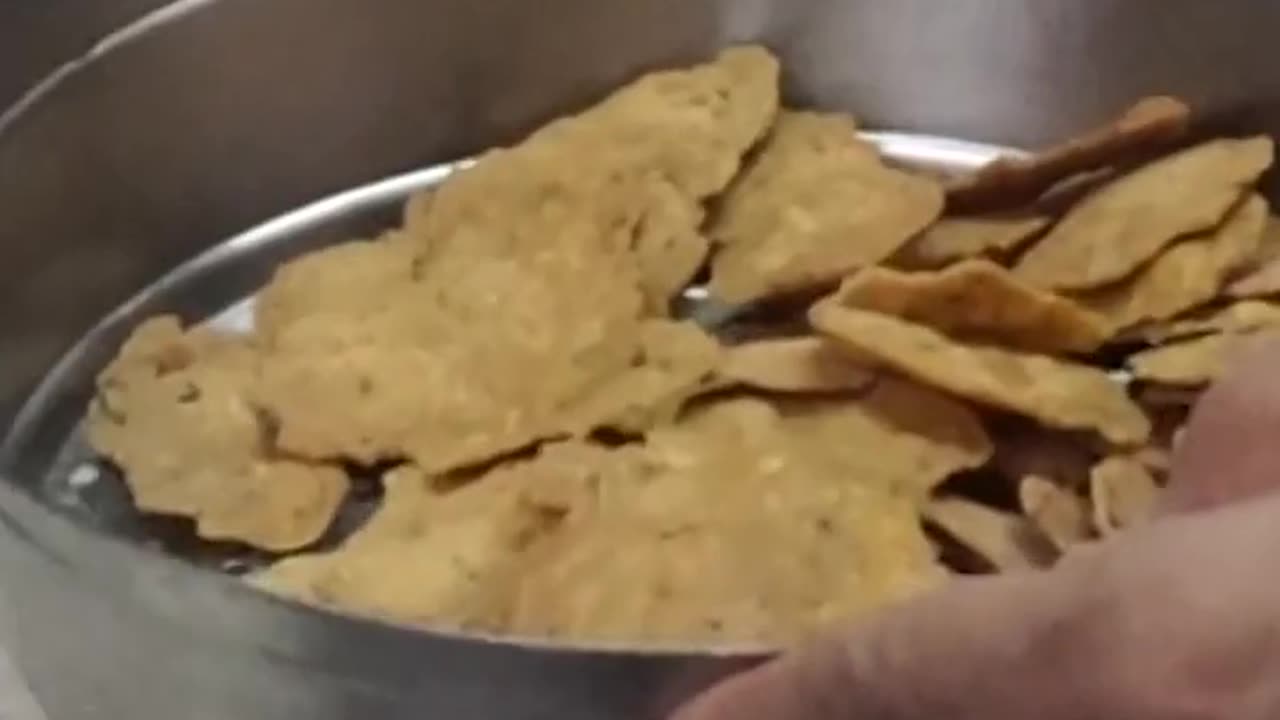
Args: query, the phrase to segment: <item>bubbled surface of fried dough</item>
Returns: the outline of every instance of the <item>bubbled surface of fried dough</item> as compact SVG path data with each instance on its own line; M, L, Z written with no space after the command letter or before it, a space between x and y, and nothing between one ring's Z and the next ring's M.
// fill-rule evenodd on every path
M970 346L951 340L932 329L880 314L843 307L827 302L814 307L809 316L817 329L858 358L875 361L918 381L984 405L1027 417L1054 428L1095 431L1110 442L1123 446L1139 445L1146 440L1152 427L1140 408L1130 400L1125 391L1102 370L1041 355L1010 351L992 347Z
M843 275L885 260L936 219L942 210L942 190L934 180L885 166L874 147L857 137L855 125L849 117L784 111L756 159L724 196L710 231L720 249L712 261L711 292L722 301L735 304L823 286L838 281Z
M831 301L842 306L878 312L930 327L958 339L1041 353L1087 353L1096 350L1111 334L1103 318L1072 301L1021 283L1005 268L987 260L968 260L936 272L905 273L882 267L872 268L858 273L847 279Z
M1076 205L1049 233L1026 252L1015 268L1018 275L1031 284L1055 290L1089 290L1122 280L1180 237L1207 231L1218 225L1254 181L1272 165L1274 149L1272 139L1262 136L1246 139L1217 139L1162 158L1102 186Z
M245 396L256 364L256 353L247 340L201 329L184 331L176 319L164 316L140 325L117 358L102 374L88 420L88 440L94 449L120 466L137 506L145 511L193 518L199 535L210 540L231 540L273 551L296 550L317 540L330 525L348 489L348 478L340 468L273 457L266 446L266 429Z

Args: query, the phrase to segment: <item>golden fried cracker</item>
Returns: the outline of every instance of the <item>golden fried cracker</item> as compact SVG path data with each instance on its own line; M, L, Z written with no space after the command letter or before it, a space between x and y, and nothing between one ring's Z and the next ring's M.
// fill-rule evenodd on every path
M842 306L881 313L931 327L956 339L1049 354L1064 352L1088 353L1096 350L1111 334L1102 318L1071 301L1021 283L1008 270L987 260L967 260L937 272L905 273L881 267L864 270L847 279L831 301Z
M1155 161L1100 188L1075 206L1045 237L1027 251L1014 269L1019 276L1033 285L1058 290L1090 290L1124 279L1178 238L1209 230L1218 225L1247 189L1273 162L1273 144L1270 138L1263 136L1246 139L1217 139Z
M1243 300L1227 306L1203 311L1162 324L1153 325L1142 329L1142 337L1152 343L1159 344L1204 335L1222 333L1249 333L1280 326L1280 305L1260 300Z
M1226 372L1230 358L1238 351L1242 340L1249 336L1232 333L1224 333L1201 337L1144 351L1129 358L1127 365L1137 380L1171 386L1200 388L1214 382Z
M120 465L137 507L148 512L191 517L200 536L214 540L232 540L269 550L294 550L316 541L330 525L348 489L348 479L340 468L273 458L266 447L266 430L245 396L256 362L255 350L245 340L198 328L184 333L176 319L164 317L140 325L117 359L99 377L99 393L90 409L88 437L93 449Z
M641 78L580 115L550 124L514 148L494 151L438 188L427 209L411 214L408 232L421 240L423 260L428 265L443 255L485 253L505 257L531 246L558 240L557 216L568 213L594 217L597 228L592 240L635 252L649 311L664 314L671 299L695 274L705 259L709 243L697 232L703 217L701 202L720 192L738 172L742 157L768 128L778 108L778 62L762 48L733 48L722 53L716 61L686 70L660 72Z
M607 378L567 411L564 427L581 436L599 428L606 428L632 433L641 433L653 427L673 420L687 401L711 382L724 354L719 343L694 323L651 320L644 325L637 356L630 366Z
M1023 512L1035 527L1060 551L1064 551L1088 539L1090 528L1088 509L1083 498L1045 478L1033 475L1024 478L1019 486L1019 500Z
M1091 476L1090 490L1093 503L1094 523L1098 532L1108 535L1146 521L1154 510L1160 489L1151 474L1142 463L1129 456L1116 456L1105 460L1094 469Z
M809 313L815 328L860 359L871 359L924 383L983 404L1037 420L1050 427L1095 431L1114 444L1125 446L1141 445L1150 434L1150 424L1141 410L1104 371L1048 357L990 348L967 346L950 340L933 330L879 314L845 308L828 302L819 304Z
M1032 202L1061 181L1071 176L1099 169L1166 146L1185 135L1190 120L1190 108L1177 98L1156 96L1141 99L1117 118L1102 126L1024 158L1000 158L969 176L960 178L947 187L948 209L971 212L980 209L1017 207Z
M1127 329L1146 322L1165 320L1209 302L1217 296L1229 275L1255 253L1260 242L1267 216L1267 201L1258 195L1253 195L1217 229L1201 238L1186 240L1165 251L1134 277L1117 286L1082 295L1080 301L1103 316L1115 329Z
M289 326L265 355L253 398L279 423L278 444L289 452L308 458L347 458L366 463L407 457L430 473L479 463L569 431L561 426L567 410L591 388L629 367L641 341L640 296L634 285L628 284L626 260L583 242L572 249L473 262L459 257L455 273L444 273L447 261L434 267L429 279L401 288L382 310L364 316L340 317L315 316ZM560 231L570 235L576 228L566 225Z
M935 181L885 166L872 146L858 138L852 119L831 115L784 112L757 158L725 196L710 231L713 240L722 246L712 262L711 291L720 301L735 304L830 284L854 270L882 262L938 217L942 204L941 190Z
M942 498L931 501L925 508L924 517L948 536L976 555L994 570L1018 570L1047 565L1053 560L1053 550L1035 532L1029 522L1020 515L1004 512L988 506L962 498Z
M1280 295L1280 218L1269 216L1259 250L1249 263L1227 288L1227 295L1236 298L1260 298Z
M939 269L954 262L981 257L1000 258L1017 250L1051 225L1051 219L1045 216L1023 212L1017 213L967 217L943 217L903 247L894 259L894 265L908 269L919 270Z
M331 314L358 315L379 310L392 296L387 289L406 285L412 281L413 246L396 233L390 233L379 240L348 242L306 254L279 267L270 283L261 290L257 297L255 325L258 336L269 344L287 325L311 315Z
M850 360L830 345L826 339L812 336L793 338L761 340L733 347L728 350L716 376L723 382L769 391L784 392L822 392L855 391L866 389L875 382L876 375L873 369Z
M509 613L508 630L563 638L616 641L782 641L844 616L861 614L933 586L941 577L914 513L918 499L893 489L910 458L932 445L926 437L910 438L909 427L893 427L872 407L836 400L787 402L781 411L761 399L740 398L718 401L694 410L684 422L652 433L643 464L647 477L594 521L581 522L530 553ZM876 460L852 451L856 439L882 441ZM902 386L872 405L903 401L911 391Z

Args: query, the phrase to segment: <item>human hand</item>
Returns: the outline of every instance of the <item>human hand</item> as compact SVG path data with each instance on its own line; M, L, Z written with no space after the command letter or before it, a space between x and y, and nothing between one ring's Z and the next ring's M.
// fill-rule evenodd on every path
M1280 556L1280 493L1268 494L1280 487L1280 342L1272 342L1244 354L1226 380L1209 391L1195 411L1175 458L1170 487L1162 501L1162 517L1101 544L1073 551L1052 570L957 581L938 591L725 683L677 713L674 720L946 720L1035 718L1039 720L1213 720L1269 720L1280 717L1280 576L1273 565Z

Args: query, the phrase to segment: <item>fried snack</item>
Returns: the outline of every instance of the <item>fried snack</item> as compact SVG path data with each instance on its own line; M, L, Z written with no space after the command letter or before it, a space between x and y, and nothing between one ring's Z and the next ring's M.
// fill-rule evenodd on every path
M992 570L1009 571L1045 566L1053 560L1053 548L1037 536L1035 530L1025 518L1017 514L1004 512L980 503L961 498L942 498L931 501L925 508L924 517L945 534L978 557Z
M649 312L665 315L670 302L702 266L710 244L699 232L704 211L700 203L723 190L739 170L742 157L770 127L778 108L779 70L777 60L763 48L744 47L727 50L713 62L690 69L653 73L627 86L582 114L552 123L516 147L488 152L471 168L439 186L429 204L411 215L407 231L419 240L423 265L432 266L441 256L457 254L509 257L528 247L544 246L556 234L554 216L567 212L598 215L604 241L634 254Z
M1198 388L1206 386L1220 378L1227 370L1230 359L1240 348L1242 341L1251 336L1246 334L1224 333L1201 337L1144 351L1129 358L1127 365L1136 380L1177 387Z
M564 426L573 434L581 436L602 428L638 434L673 420L688 400L711 384L722 361L724 352L717 340L693 323L651 319L644 324L637 354L629 367L606 379L566 411Z
M420 282L396 290L379 312L362 316L313 315L284 329L264 358L253 398L279 424L278 445L292 454L315 459L344 458L367 464L408 457L430 474L484 462L566 432L583 421L572 409L588 391L629 368L642 341L641 298L637 287L626 282L630 268L623 257L581 243L575 248L482 263L464 263L448 284ZM571 237L577 228L565 224L562 237Z
M1022 510L1035 528L1062 553L1089 538L1091 518L1083 498L1045 478L1032 475L1024 478L1019 486L1019 499Z
M1152 162L1100 188L1075 206L1043 239L1028 249L1014 270L1026 282L1046 289L1077 291L1096 289L1124 279L1177 239L1214 229L1273 161L1273 142L1265 135L1248 139L1217 139Z
M844 116L784 111L758 157L723 198L710 232L720 249L712 261L711 292L724 303L741 304L781 294L826 287L852 271L883 262L937 218L942 208L942 191L936 181L885 166L875 149L858 137L852 120Z
M574 444L567 446L548 446L537 459L498 469L481 480L447 493L438 489L420 469L408 465L389 474L385 481L387 491L381 507L365 526L335 551L286 559L252 579L256 585L283 595L376 617L414 623L446 622L467 627L480 627L493 622L487 596L493 583L518 571L519 553L539 536L551 532L560 518L581 500L571 492L558 499L544 489L539 496L533 495L541 480L556 480L560 489L577 480L584 489L589 478L614 460L604 449Z
M1119 447L1144 444L1152 428L1140 408L1129 399L1123 388L1098 369L1044 356L986 347L972 347L950 340L933 330L879 314L842 307L824 301L809 313L815 328L862 361L875 361L929 386L933 386L985 405L1027 417L1050 427L1073 430L1092 430Z
M1024 212L968 217L943 217L906 245L894 258L893 265L912 270L930 270L942 268L954 262L977 258L1001 258L1015 252L1050 226L1051 220L1046 216Z
M1032 202L1066 178L1106 167L1167 146L1185 135L1189 124L1190 110L1183 101L1169 97L1149 97L1141 100L1107 124L1024 158L1000 158L973 174L959 179L947 187L948 210L968 213L983 209L1017 207Z
M1267 201L1258 195L1253 195L1217 229L1201 238L1186 240L1165 251L1132 279L1112 288L1107 288L1080 296L1080 301L1103 316L1117 330L1128 329L1147 322L1166 320L1211 301L1218 295L1228 276L1243 264L1258 250L1268 213Z
M905 273L881 267L864 270L847 279L830 301L841 306L886 314L914 323L928 326L957 340L1049 354L1064 353L1088 353L1098 349L1111 333L1104 319L1071 301L1021 283L1005 268L986 260L968 260L936 272Z
M1205 335L1224 333L1249 333L1280 326L1280 305L1269 302L1256 300L1243 300L1227 306L1199 312L1167 323L1150 326L1142 329L1142 337L1150 343L1159 344Z
M279 267L270 282L258 294L255 309L255 330L263 343L269 345L290 325L313 315L338 315L356 317L380 311L395 294L388 289L407 286L413 279L413 245L399 232L393 231L374 241L353 241L332 246L306 254Z
M1094 525L1100 534L1109 535L1146 521L1154 511L1160 489L1149 471L1140 461L1128 456L1116 456L1105 460L1096 467L1091 475L1090 490L1094 513Z
M1262 298L1280 295L1280 218L1270 215L1259 250L1245 271L1228 286L1226 294L1234 298Z
M266 447L266 430L244 395L256 363L255 351L246 340L199 329L184 332L176 318L162 317L142 323L98 381L98 393L89 412L88 436L91 447L120 466L137 506L144 511L193 518L199 536L212 540L230 540L273 551L296 550L318 540L331 523L348 489L348 478L340 468L273 458Z
M832 346L826 339L814 336L796 338L761 340L733 347L727 351L716 376L722 383L778 392L855 392L869 388L877 378L873 369L855 362Z
M917 500L891 489L914 450L928 444L871 422L874 415L854 402L789 403L782 412L760 399L730 399L699 409L681 425L654 432L645 451L646 478L641 489L596 518L566 526L564 533L531 550L512 597L506 628L521 634L615 642L782 642L838 619L861 615L934 586L943 577L917 521ZM846 449L874 439L886 439L885 465ZM831 444L831 437L844 437L846 445Z

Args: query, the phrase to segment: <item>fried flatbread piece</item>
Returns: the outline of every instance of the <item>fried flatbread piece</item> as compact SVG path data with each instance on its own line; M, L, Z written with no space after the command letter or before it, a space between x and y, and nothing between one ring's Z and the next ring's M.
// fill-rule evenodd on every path
M1060 551L1065 551L1089 538L1091 518L1083 498L1045 478L1032 475L1023 479L1019 487L1019 499L1022 510L1034 527Z
M536 459L503 466L479 480L448 492L441 490L419 469L408 465L389 474L382 506L366 525L335 551L286 559L253 579L257 585L284 595L363 614L414 623L445 623L493 629L489 591L504 578L519 572L519 553L537 538L551 532L571 508L584 502L576 493L585 492L591 478L625 460L604 449L576 443L547 446Z
M1227 295L1236 298L1260 298L1280 295L1280 218L1271 215L1268 220L1259 251L1244 273L1230 284L1227 289Z
M877 378L873 369L855 362L833 347L826 339L814 336L793 338L761 340L733 347L728 350L716 376L724 383L777 392L816 392L859 391L870 387Z
M826 302L818 304L809 314L816 329L861 360L875 361L929 386L933 386L984 405L1027 417L1050 427L1094 431L1112 443L1123 446L1141 445L1151 432L1150 423L1140 408L1129 399L1123 388L1101 370L1045 356L960 344L929 328L871 312L855 310Z
M1050 226L1050 217L1025 212L966 217L943 217L906 245L894 259L894 265L908 269L919 270L939 269L958 261L983 257L1000 259L1017 250Z
M535 220L568 211L597 213L604 221L600 237L635 253L649 310L660 315L703 264L710 244L698 231L703 218L702 202L722 191L739 170L743 156L769 128L778 110L779 68L777 60L763 47L740 47L727 50L713 62L685 70L666 71L647 75L577 116L554 122L513 148L493 151L437 189L425 208L409 216L408 233L419 239L424 262L452 253L489 253L503 258L554 236L553 223Z
M1201 306L1217 297L1230 274L1254 254L1260 243L1267 216L1267 201L1254 194L1217 229L1201 238L1194 238L1177 244L1165 251L1130 280L1119 285L1079 296L1083 303L1104 317L1110 325L1118 330L1129 329L1146 322L1167 320L1191 309Z
M964 498L940 498L929 503L925 508L924 517L948 536L973 553L993 570L1008 571L1045 566L1053 560L1053 548L1040 538L1026 518L1018 514L1006 512Z
M942 191L936 181L885 166L874 148L858 137L852 120L844 116L784 111L756 160L727 193L709 232L720 249L712 261L711 291L719 300L732 304L745 303L776 295L824 287L855 270L883 262L937 218L942 208Z
M1048 354L1093 352L1110 336L1110 330L1103 318L1067 299L1023 284L1006 269L988 260L968 260L936 272L905 273L882 267L864 270L847 279L830 301L841 306L878 312L930 327L956 339Z
M184 331L175 317L161 317L142 324L124 346L118 358L101 374L87 424L91 447L120 466L137 506L144 511L193 518L199 535L210 540L230 540L273 551L295 550L315 542L330 525L348 489L348 478L340 468L271 457L266 446L266 429L245 396L256 364L256 353L247 340L200 329Z
M1176 319L1165 324L1157 324L1142 329L1141 336L1150 343L1158 344L1200 336L1221 333L1249 333L1280 326L1280 305L1260 300L1242 300L1227 306L1217 308Z
M1049 289L1078 291L1102 287L1127 277L1178 238L1214 229L1273 161L1273 142L1266 136L1250 138L1213 140L1152 162L1100 188L1076 205L1047 235L1025 253L1014 271L1028 283Z
M958 179L947 188L948 208L954 211L969 212L982 209L1018 207L1032 202L1063 180L1075 175L1100 169L1167 146L1185 135L1189 124L1191 109L1183 102L1175 98L1158 96L1141 99L1117 118L1102 126L1024 158L1001 158L985 166L974 174Z
M710 385L723 361L724 352L718 341L693 323L651 319L643 326L640 346L630 366L607 378L566 412L566 426L574 435L585 435L597 429L606 428L628 433L642 433L654 427L674 420L687 401Z
M1201 337L1144 351L1129 358L1127 364L1135 379L1162 385L1197 388L1209 385L1224 374L1234 353L1238 352L1243 340L1250 336L1232 333L1224 333Z
M653 433L646 451L646 478L640 490L595 519L572 525L563 534L531 551L513 596L507 627L517 633L595 641L702 642L726 641L772 643L793 639L836 619L860 615L934 586L942 577L917 520L916 500L890 489L909 456L928 443L924 438L912 442L880 426L856 402L793 403L780 410L761 400L735 398L703 408L682 424ZM848 449L875 438L888 440L884 466ZM845 438L844 446L829 442L835 435Z
M593 247L588 240L572 245L573 225L562 225L561 247L504 261L458 262L458 272L391 290L382 309L367 314L310 316L285 328L264 356L253 398L278 423L278 445L296 456L319 459L343 458L365 463L410 458L426 472L436 473L482 462L568 432L567 413L591 389L631 367L642 336L640 292L626 281L631 267L624 256Z
M1154 510L1161 489L1143 463L1129 456L1115 456L1105 460L1092 471L1090 486L1094 515L1093 521L1098 532L1105 536L1146 521Z

